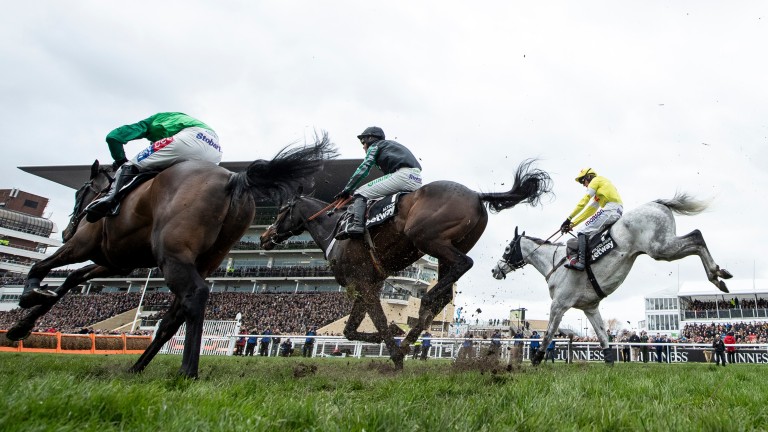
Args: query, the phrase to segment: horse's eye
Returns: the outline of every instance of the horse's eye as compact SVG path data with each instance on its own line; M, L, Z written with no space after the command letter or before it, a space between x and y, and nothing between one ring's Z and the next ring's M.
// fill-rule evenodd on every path
M511 253L511 249L512 250L510 245L507 245L505 249L505 254L507 254Z

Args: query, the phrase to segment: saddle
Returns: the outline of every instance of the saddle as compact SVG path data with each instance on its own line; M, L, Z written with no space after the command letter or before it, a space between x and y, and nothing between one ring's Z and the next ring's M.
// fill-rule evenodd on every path
M107 213L107 217L115 216L119 214L120 209L123 198L142 184L158 175L160 171L146 171L135 175L131 180L116 193L114 201L116 203L111 210Z

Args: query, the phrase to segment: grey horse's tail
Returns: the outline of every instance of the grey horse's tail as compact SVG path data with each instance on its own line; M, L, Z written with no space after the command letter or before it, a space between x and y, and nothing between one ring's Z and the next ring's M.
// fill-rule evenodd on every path
M666 206L675 213L690 216L699 214L708 208L710 202L702 200L698 200L683 192L676 192L675 196L671 199L658 199L653 202Z

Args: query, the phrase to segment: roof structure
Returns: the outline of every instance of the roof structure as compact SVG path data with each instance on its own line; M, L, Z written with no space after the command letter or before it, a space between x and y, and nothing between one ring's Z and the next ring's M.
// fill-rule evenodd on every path
M304 189L306 193L314 190L314 196L325 201L331 201L333 197L343 189L350 177L361 163L363 159L338 159L325 162L324 168L315 175L313 184L307 184ZM77 190L90 179L91 165L61 165L57 166L29 166L17 167L21 170L64 186ZM244 171L252 161L231 161L219 163L221 166L235 172ZM370 181L379 177L384 174L375 166L364 181Z

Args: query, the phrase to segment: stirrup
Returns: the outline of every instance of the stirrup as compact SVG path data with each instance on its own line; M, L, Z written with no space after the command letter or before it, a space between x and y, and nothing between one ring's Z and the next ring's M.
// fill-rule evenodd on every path
M584 264L583 264L576 259L567 258L567 261L564 266L566 268L578 271L583 271L585 268Z

